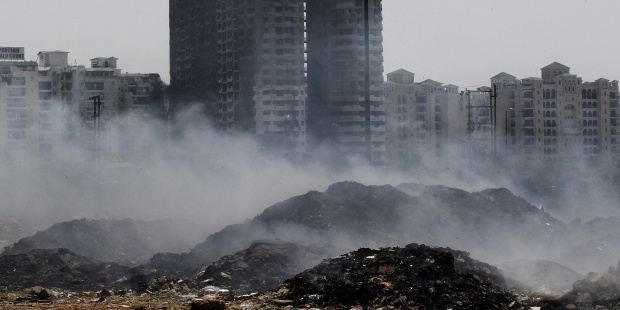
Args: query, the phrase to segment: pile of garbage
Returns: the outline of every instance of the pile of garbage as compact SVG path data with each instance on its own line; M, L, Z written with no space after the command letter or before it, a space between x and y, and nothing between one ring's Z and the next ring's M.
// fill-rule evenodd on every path
M355 249L361 246L377 246L393 244L399 239L397 230L402 207L416 204L414 198L391 186L367 186L353 182L342 182L331 185L324 193L313 191L286 200L269 207L253 219L241 224L230 225L219 232L212 234L203 242L198 244L190 251L211 263L220 257L247 248L254 240L271 240L275 239L294 240L303 245L319 244L342 247L341 253Z
M598 268L614 264L620 256L620 229L614 224L620 222L620 217L596 218L588 222L567 224L504 188L489 189L478 192L469 192L459 189L442 186L428 186L412 183L405 183L395 187L389 185L368 186L354 182L333 183L325 192L311 191L303 195L293 197L270 207L254 218L243 223L229 226L207 237L205 241L196 245L187 256L194 258L195 263L206 265L222 257L249 247L253 241L276 239L292 240L302 246L317 245L334 248L338 254L364 247L374 248L401 245L413 242L467 250L476 258L494 264L524 259L555 262L569 269L568 273L585 274ZM535 280L531 283L523 283L531 288L539 282ZM554 289L566 289L566 285L555 285ZM563 273L561 268L553 268Z
M563 257L578 257L583 270L579 271L585 274L589 272L605 272L607 267L616 264L620 255L620 217L616 216L608 217L596 217L583 223L579 217L570 223L571 237L572 244L564 251Z
M261 301L278 300L280 305L301 304L321 308L346 306L420 308L433 304L454 308L517 308L530 301L506 288L506 283L514 287L542 293L554 293L568 289L580 276L572 266L580 264L589 267L598 266L620 256L619 218L598 218L585 223L575 221L568 225L505 189L491 189L478 192L469 192L449 187L412 184L369 186L353 182L340 182L331 185L325 192L312 191L273 205L254 218L238 224L228 226L197 244L188 253L180 253L196 240L194 226L185 224L186 232L167 222L144 222L132 220L76 220L57 224L30 237L22 239L6 249L0 257L0 290L20 289L37 285L75 290L108 288L133 289L140 292L189 296L209 294L206 289L235 296L253 294L278 288L272 298L262 293ZM588 301L611 303L619 294L605 283L620 283L616 268L602 277L578 281L572 292L567 295L571 303ZM502 266L507 283L495 267L470 259L470 254L449 248L466 250L478 259L493 264L513 261ZM350 253L317 265L324 258ZM433 248L417 244L429 244L443 248ZM416 242L402 249L397 246ZM532 260L521 260L525 256Z
M453 248L466 249L480 259L499 261L510 261L523 254L522 248L527 248L530 253L540 253L549 256L559 252L559 247L565 244L568 238L567 225L505 189L486 190L472 193L457 189L440 186L416 186L416 196L409 195L400 189L389 185L369 186L353 182L340 182L331 185L325 192L312 191L276 204L266 209L253 219L241 224L231 225L211 235L203 242L196 245L190 252L201 264L208 264L223 256L248 248L253 241L279 239L292 240L304 246L317 244L337 248L343 253L363 247L372 248L407 244L413 242ZM550 260L552 257L538 257ZM411 184L402 187L412 188Z
M326 260L315 267L303 272L288 280L277 290L276 295L281 299L293 301L296 307L341 308L361 307L365 309L389 308L393 307L403 309L506 309L522 307L521 296L505 288L504 280L496 268L487 264L471 259L469 253L445 248L437 248L416 244L410 244L403 248L394 247L377 249L364 248L338 257Z
M572 287L573 283L584 278L584 276L556 262L536 259L522 259L503 263L496 266L501 270L502 275L506 278L506 283L521 290L535 291L544 294L550 294L569 291Z
M573 284L573 290L561 297L562 304L557 309L564 307L564 309L620 309L620 261L617 267L610 267L606 273L591 273L584 279L578 281Z
M180 252L188 249L201 239L192 228L197 226L167 220L153 221L143 221L131 219L118 220L110 219L78 219L56 224L31 236L23 238L5 249L2 253L3 255L24 254L34 249L44 249L65 248L77 254L103 261L115 262L129 266L134 266L146 262L155 254L159 252ZM184 227L183 231L179 227Z
M19 290L29 287L38 286L77 290L97 289L103 286L111 287L120 286L128 286L125 282L131 274L130 268L113 263L105 263L73 253L66 249L35 249L25 254L7 255L0 256L0 287L4 290Z
M319 263L323 256L312 253L312 249L302 247L295 243L278 240L254 242L250 247L234 254L225 256L210 265L203 268L197 276L197 280L208 285L226 289L236 295L248 294L270 290L275 288L289 278L298 273Z

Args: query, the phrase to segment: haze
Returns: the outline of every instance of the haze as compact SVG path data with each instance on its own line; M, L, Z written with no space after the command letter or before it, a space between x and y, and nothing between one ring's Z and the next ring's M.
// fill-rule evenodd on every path
M479 177L453 163L446 167L428 167L403 173L383 167L372 167L357 161L338 163L313 162L295 163L264 153L251 137L224 137L214 132L191 108L178 119L184 126L182 139L171 143L158 136L149 137L153 151L142 165L93 173L87 159L76 154L64 161L32 166L26 157L17 162L0 162L0 196L4 197L0 211L29 217L36 223L34 227L40 229L59 221L75 218L129 217L147 220L165 218L192 219L204 226L207 232L214 232L228 224L242 222L278 201L313 190L324 191L333 181L352 180L366 184L397 184L410 181L425 184L440 184L472 191L493 187L506 187L520 194L512 179L504 177L502 166L488 168L498 175ZM555 61L568 65L574 73L589 81L602 77L612 80L619 80L620 66L615 59L620 50L613 26L620 8L620 2L571 0L502 2L494 1L432 1L384 0L384 74L402 67L416 73L416 80L431 79L470 88L488 84L491 76L504 71L520 78L539 75L541 67ZM68 50L70 63L87 64L89 59L98 56L116 56L124 72L158 73L169 82L168 35L168 1L138 0L131 1L111 0L100 2L69 0L45 1L0 1L4 13L1 46L25 46L27 60L35 60L39 50ZM578 216L617 215L617 202L607 194L610 189L604 180L593 178L584 180L557 180L561 182L581 181L567 184L564 201L572 201L562 219L570 220ZM577 171L592 171L588 163L582 163Z
M614 60L620 52L620 43L615 39L616 33L615 23L620 6L620 2L612 0L493 1L489 0L460 1L456 0L384 0L383 4L385 73L404 68L415 73L418 80L429 79L470 88L491 83L488 79L503 70L519 78L538 76L540 68L555 61L565 64L586 81L592 81L602 77L612 80L620 80L620 63ZM169 83L168 12L168 1L160 0L110 0L103 2L68 0L43 1L31 0L14 1L0 0L0 6L6 14L3 18L4 31L0 37L3 46L25 46L27 59L35 61L37 52L44 50L62 50L70 52L70 63L86 64L90 58L101 56L113 56L119 58L119 67L128 72L158 73Z

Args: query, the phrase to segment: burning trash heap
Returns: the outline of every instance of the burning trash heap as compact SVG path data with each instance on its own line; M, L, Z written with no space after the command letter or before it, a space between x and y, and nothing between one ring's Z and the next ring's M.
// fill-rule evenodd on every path
M224 301L231 307L311 307L325 309L395 308L406 309L440 308L465 309L527 309L531 306L539 306L543 309L590 309L597 306L603 309L620 309L619 268L611 268L608 273L580 276L597 267L613 265L620 256L620 245L613 241L617 235L619 218L600 218L587 222L566 224L505 189L492 189L474 192L440 186L425 186L414 184L367 186L352 181L332 184L325 192L312 191L275 204L245 223L231 225L208 236L186 253L180 253L158 240L179 240L177 235L167 235L165 224L112 220L76 220L58 224L7 247L0 257L0 309L19 298L7 297L17 290L35 291L34 286L77 292L81 290L110 291L114 294L101 300L111 304L118 297L115 292L128 292L127 296L152 296L161 300L174 299L179 304L199 303L208 300ZM478 259L502 266L502 270L471 258L469 252ZM146 239L143 248L132 247L132 241ZM541 292L538 287L544 287L554 292ZM149 238L127 238L129 234ZM523 249L527 249L527 259L523 260ZM50 294L49 300L56 298L59 294ZM416 242L405 247L396 246Z
M363 248L336 258L326 260L312 269L307 270L286 281L276 292L282 298L294 300L296 306L327 307L347 309L358 306L368 309L374 309L384 307L394 307L402 309L424 309L430 307L441 309L504 309L521 307L519 300L520 296L505 288L503 279L497 268L470 258L469 253L445 248L433 248L425 245L411 244L403 248L394 247L377 249Z

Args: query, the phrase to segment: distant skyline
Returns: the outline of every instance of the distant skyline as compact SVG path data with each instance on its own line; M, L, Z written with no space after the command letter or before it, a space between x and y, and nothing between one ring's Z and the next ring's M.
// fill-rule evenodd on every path
M616 30L620 1L612 0L526 0L516 1L472 0L383 0L384 35L384 74L402 68L416 74L416 81L431 79L444 83L472 88L490 83L489 78L502 71L513 75L520 79L532 76L540 77L540 68L556 61L570 67L572 72L588 82L601 78L620 80L620 41ZM142 73L160 73L165 82L169 82L169 63L168 0L107 0L103 2L72 0L45 1L41 0L0 0L0 6L5 14L3 21L4 30L0 36L0 46L25 46L27 60L36 60L37 52L47 50L63 50L69 52L69 62L88 66L91 58L102 56L115 56L123 72Z

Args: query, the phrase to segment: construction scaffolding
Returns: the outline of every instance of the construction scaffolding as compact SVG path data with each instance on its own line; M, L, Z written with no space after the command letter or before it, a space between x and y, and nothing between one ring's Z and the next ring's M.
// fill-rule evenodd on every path
M484 164L487 159L497 155L497 144L496 140L497 126L497 87L493 84L493 88L487 87L478 88L477 90L466 90L461 92L461 96L467 96L467 158L470 165L479 164Z

